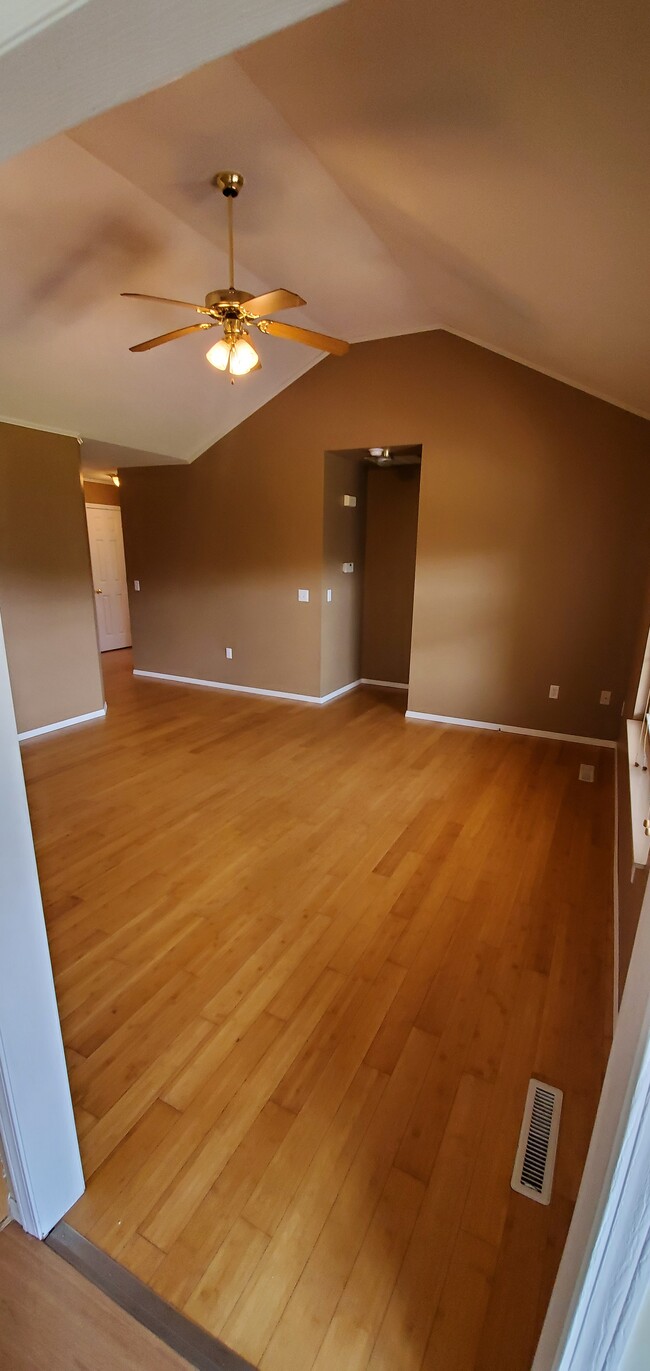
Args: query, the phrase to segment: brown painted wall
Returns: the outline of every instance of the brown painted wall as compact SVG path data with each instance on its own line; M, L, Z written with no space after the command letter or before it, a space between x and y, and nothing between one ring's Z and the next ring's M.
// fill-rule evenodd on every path
M359 679L361 674L361 627L364 567L365 473L360 461L351 456L334 452L326 454L324 464L322 627L321 640L321 694L325 695ZM343 497L346 493L357 498L356 507L343 507ZM343 573L343 562L353 562L354 573ZM332 589L332 601L328 604L326 594L328 588Z
M649 423L491 352L440 331L355 345L345 359L327 358L188 467L124 471L121 491L130 579L140 575L144 592L131 598L136 664L150 669L315 694L320 682L323 459L325 450L423 443L409 707L421 711L615 739L641 600L636 592L648 537L647 504L638 500L648 472ZM300 584L313 589L309 607L296 603ZM235 638L235 660L226 667L222 646ZM609 709L597 703L601 688L613 691ZM548 700L549 684L560 684L560 700Z
M309 457L299 438L269 426L268 405L189 467L145 468L121 472L121 502L129 583L135 667L166 673L312 695L320 694L320 602L322 550L323 449ZM298 603L299 587L310 589L310 604ZM141 593L132 592L133 578L141 579ZM225 646L233 647L233 660L225 660Z
M420 475L418 466L403 466L392 469L368 466L367 474L364 585L362 628L361 674L365 678L401 683L409 682Z
M633 869L632 830L629 785L629 764L625 718L623 718L618 742L617 757L619 796L618 890L619 894L619 996L623 992L650 870ZM625 717L633 718L636 697L650 625L650 575L647 576L645 596L639 620L627 689Z
M113 506L120 506L120 489L112 484L98 482L84 481L83 485L84 497L86 503L99 504Z
M18 730L25 731L102 708L104 699L96 631L85 514L79 472L79 451L76 439L0 423L0 601Z

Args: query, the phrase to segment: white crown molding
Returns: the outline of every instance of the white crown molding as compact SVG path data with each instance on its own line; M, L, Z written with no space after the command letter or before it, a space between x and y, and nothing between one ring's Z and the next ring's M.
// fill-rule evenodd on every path
M83 444L83 437L77 432L50 425L28 421L18 418L0 415L0 423L4 423L9 425L27 428L60 436L65 436L76 439L79 444Z

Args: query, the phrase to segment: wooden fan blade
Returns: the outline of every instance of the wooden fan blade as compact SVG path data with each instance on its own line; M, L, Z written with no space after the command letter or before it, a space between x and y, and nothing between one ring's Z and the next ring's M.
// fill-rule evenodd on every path
M189 302L143 294L131 292L121 292L122 298L135 298L192 309L199 313L208 314L213 313L209 308Z
M275 313L275 312L293 307L298 307L307 303L298 295L282 287L268 292L245 302L244 307L247 313L258 316Z
M132 352L142 352L193 332L209 329L215 326L214 323L198 323L175 330L153 338L128 348Z
M345 341L299 327L272 320L264 320L262 332L275 336L302 343L320 350L341 356L348 352L350 345Z

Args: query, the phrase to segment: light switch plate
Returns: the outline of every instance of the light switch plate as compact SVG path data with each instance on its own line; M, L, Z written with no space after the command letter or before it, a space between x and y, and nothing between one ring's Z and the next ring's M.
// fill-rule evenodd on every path
M331 588L326 588L326 599L327 603L331 603L333 596Z
M559 685L551 685L549 691L549 698L554 699L559 699Z
M610 705L611 701L611 690L602 690L600 694L600 705Z
M342 571L345 573L354 573L354 562L344 562L342 565Z
M344 507L354 508L357 504L357 497L353 495L345 494L343 497L343 503Z
M594 782L595 774L595 769L594 765L582 763L579 768L579 780L585 782Z
M233 651L232 647L226 647L225 650L225 655L227 659L232 659L233 657Z
M139 579L135 579L134 582L134 587L135 591L140 591L140 583Z
M309 602L310 597L310 593L308 589L301 588L303 589L298 589L298 598L299 602Z

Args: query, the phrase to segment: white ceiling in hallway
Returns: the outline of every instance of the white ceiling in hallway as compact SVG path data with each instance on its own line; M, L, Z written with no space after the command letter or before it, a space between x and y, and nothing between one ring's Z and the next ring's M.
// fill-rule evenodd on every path
M205 362L206 341L200 334L138 356L128 345L186 322L179 310L119 299L121 289L198 300L227 281L224 203L209 183L214 171L229 166L244 172L247 186L235 207L237 283L253 291L282 285L302 293L309 306L286 317L352 340L445 326L639 412L650 413L648 219L647 13L638 0L625 0L614 14L604 0L585 8L573 0L496 0L487 8L480 0L350 0L341 6L104 114L0 167L0 415L73 431L123 452L124 465L156 458L190 460L317 361L320 353L271 339L260 339L263 369L233 386Z

